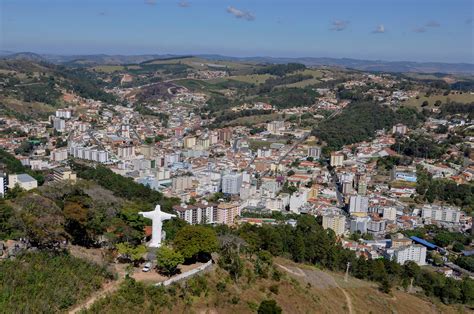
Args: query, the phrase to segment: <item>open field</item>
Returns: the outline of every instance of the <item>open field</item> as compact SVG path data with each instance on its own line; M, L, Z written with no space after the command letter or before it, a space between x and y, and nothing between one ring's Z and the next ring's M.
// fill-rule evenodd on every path
M222 70L229 69L233 69L238 70L250 68L254 66L254 64L248 63L242 63L227 61L211 61L199 58L193 57L187 58L163 59L148 61L143 64L184 64L192 67L198 70L201 70L209 68L217 69L221 68Z
M96 71L96 72L111 73L118 71L122 71L126 68L124 66L118 65L100 65L102 66L97 66L92 68L92 70Z
M304 70L296 72L295 74L310 75L311 75L315 78L322 78L324 75L324 71L319 69L309 69L309 68Z
M261 84L265 82L268 78L275 77L269 74L250 74L248 75L241 75L229 77L229 79L231 79L243 82L255 84Z
M441 80L446 82L450 84L456 82L464 80L470 80L474 79L473 75L463 74L444 74L438 73L440 74L418 73L404 73L405 76L416 79L423 80Z
M457 93L455 94L451 94L447 96L441 95L432 95L427 97L420 95L419 99L412 98L402 103L403 104L421 109L421 106L424 101L428 101L430 108L434 107L434 103L439 99L442 103L446 103L448 99L455 102L464 103L469 103L474 102L474 94L466 93Z
M269 148L271 144L275 143L279 143L286 144L286 141L283 139L276 139L274 140L265 141L257 140L249 140L249 148L252 150L257 150L260 148L265 148L263 147Z

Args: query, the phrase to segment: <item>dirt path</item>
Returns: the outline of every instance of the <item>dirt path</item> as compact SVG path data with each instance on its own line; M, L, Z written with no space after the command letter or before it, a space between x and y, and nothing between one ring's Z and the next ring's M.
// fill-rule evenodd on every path
M102 289L96 292L90 297L69 311L69 314L74 314L79 313L82 309L87 309L92 306L93 303L99 299L106 296L109 293L111 293L117 290L123 280L123 278L121 278L121 279L107 283L104 285Z
M289 273L298 277L304 277L305 281L309 282L314 286L322 289L332 287L338 288L344 295L346 300L348 311L349 314L353 314L352 300L350 295L336 282L332 276L325 272L314 270L302 269L295 266L287 267L280 264L275 264L284 270Z
M295 271L289 268L279 264L275 264L278 266L288 272L294 275L301 277L305 276L305 273L299 268L294 268L297 270Z
M352 300L349 294L342 288L338 285L336 286L341 290L344 295L345 296L349 314L352 314L353 312L352 304Z

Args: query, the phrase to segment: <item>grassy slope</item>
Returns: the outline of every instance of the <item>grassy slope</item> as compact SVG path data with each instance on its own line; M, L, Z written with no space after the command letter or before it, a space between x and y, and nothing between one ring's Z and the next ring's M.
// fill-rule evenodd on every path
M466 93L461 94L451 94L447 96L441 95L432 95L428 97L420 96L419 99L412 98L407 101L403 104L421 109L421 106L424 101L429 101L429 107L434 107L434 103L438 100L442 101L442 103L446 103L448 98L452 101L462 103L469 103L474 102L474 94Z
M225 126L231 126L246 125L250 127L254 126L257 124L263 123L267 121L272 121L277 119L281 116L277 113L270 113L272 114L258 115L246 117L240 117L236 119L224 123Z
M97 66L90 68L93 70L99 72L108 73L112 73L117 71L121 71L125 69L125 67L120 65L99 65L101 66Z
M274 76L267 74L249 74L247 75L241 75L229 77L229 79L231 79L243 82L255 84L261 84L265 82L268 78L274 77Z
M254 313L263 299L274 299L282 309L284 313L348 313L350 305L354 313L431 313L435 312L450 313L456 313L459 309L453 306L448 306L438 303L432 303L428 300L400 291L393 291L392 295L382 294L373 283L351 278L345 283L342 274L320 271L313 267L296 264L284 259L278 258L275 262L294 272L294 274L276 266L282 274L280 281L276 281L270 278L264 279L251 278L244 274L236 284L229 278L227 273L216 266L213 270L203 275L205 284L198 293L192 293L196 286L196 278L165 290L149 287L139 283L128 287L124 284L120 290L95 303L88 313L128 313L133 312L146 313L150 312L169 313ZM218 290L216 285L225 283L225 288ZM247 264L247 268L251 273L252 265Z
M100 288L108 275L104 269L98 265L67 255L48 255L48 253L30 253L13 259L0 262L0 312L5 313L53 313L63 311L84 299Z

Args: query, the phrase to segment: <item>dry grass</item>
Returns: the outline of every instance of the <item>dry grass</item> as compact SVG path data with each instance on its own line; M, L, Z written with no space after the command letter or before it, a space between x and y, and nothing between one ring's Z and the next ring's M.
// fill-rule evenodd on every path
M391 295L380 292L376 284L371 282L360 280L353 277L349 277L348 282L344 282L344 274L318 270L312 266L304 266L282 259L277 259L277 263L282 263L288 266L299 267L306 273L306 277L291 276L300 281L305 282L309 276L310 272L326 274L318 277L323 278L331 276L338 286L343 289L349 294L354 312L359 313L415 313L419 314L438 313L455 313L462 312L465 307L447 306L437 301L430 300L425 297L406 293L406 292L395 289L394 288ZM314 313L337 313L342 311L324 311L324 309L336 300L340 300L339 309L343 309L342 313L347 313L347 308L344 301L344 297L340 291L332 288L324 289L317 289L314 285L310 292L316 294L321 300L322 306L318 309L314 309Z
M228 78L234 80L243 82L247 83L256 84L261 84L265 82L268 78L270 78L274 77L274 76L267 74L251 74L247 75L244 75L232 76Z
M55 108L51 106L44 103L38 102L26 102L11 98L0 98L1 103L7 108L12 111L28 116L32 116L49 114L54 112Z
M97 66L92 68L94 71L99 72L107 73L111 73L124 70L125 68L124 66L118 65L100 65L102 66Z
M241 125L254 126L261 123L265 123L267 121L272 121L277 119L280 115L277 113L270 113L272 114L258 115L246 117L240 117L236 119L229 121L224 125L229 126L234 126Z

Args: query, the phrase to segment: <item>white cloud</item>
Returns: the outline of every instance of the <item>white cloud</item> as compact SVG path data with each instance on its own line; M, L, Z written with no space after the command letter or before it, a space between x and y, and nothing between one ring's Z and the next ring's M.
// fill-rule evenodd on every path
M432 20L425 24L426 27L439 27L441 26L440 23L434 20Z
M376 34L380 33L384 33L386 32L385 28L383 24L379 24L372 32L372 33L376 33Z
M346 29L348 27L349 21L339 20L334 20L331 25L332 25L330 29L330 30L337 31L342 31Z
M190 7L191 4L186 0L182 0L178 2L178 6L184 8Z
M157 1L156 3L156 0L145 0L145 2L144 0L145 4L150 5L156 5Z
M243 19L248 21L252 21L255 20L255 16L250 12L245 10L240 10L232 6L230 6L227 8L227 12L231 14L235 17L239 19Z

